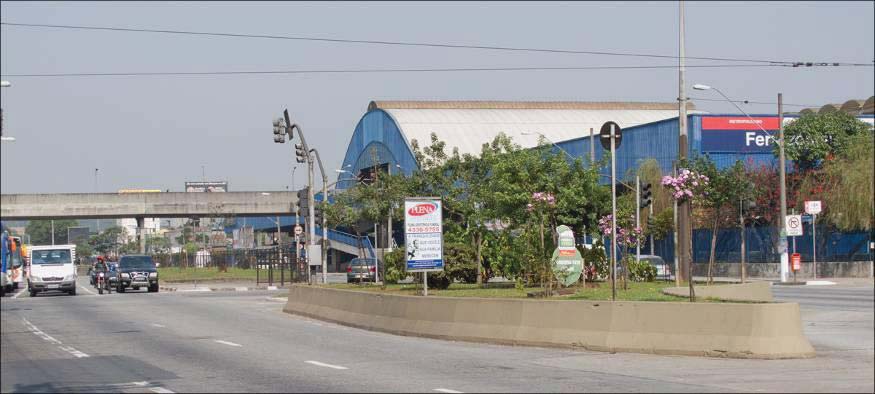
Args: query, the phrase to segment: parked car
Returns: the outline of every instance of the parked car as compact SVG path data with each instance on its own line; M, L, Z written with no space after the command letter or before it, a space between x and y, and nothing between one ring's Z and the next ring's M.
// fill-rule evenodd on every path
M672 267L665 262L660 256L656 255L641 255L640 257L641 261L645 261L649 263L655 267L657 271L657 277L663 278L667 278L672 275Z
M367 281L372 282L376 282L376 260L372 258L354 258L347 267L347 282L363 282Z
M148 292L158 292L159 288L159 282L157 268L151 257L147 255L124 255L119 260L116 268L117 274L116 287L116 291L120 293L124 293L126 288L131 288L138 291L140 287L148 288Z

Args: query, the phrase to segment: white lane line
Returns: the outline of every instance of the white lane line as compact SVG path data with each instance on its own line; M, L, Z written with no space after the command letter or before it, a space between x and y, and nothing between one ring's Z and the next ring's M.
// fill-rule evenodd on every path
M347 370L348 368L346 367L335 365L324 363L317 361L304 361L307 363L318 366L330 368L340 370Z
M12 297L13 299L17 298L21 295L27 290L25 289L23 289L17 293Z
M235 343L222 340L213 340L217 343L224 344L230 346L238 347L242 347L242 345Z
M62 342L47 334L34 325L25 318L23 318L24 323L27 325L31 332L46 341L57 345L62 350L69 353L77 358L85 358L90 356L70 346L61 346Z
M157 393L163 393L161 394L168 393L174 393L174 392L165 388L161 387L153 387L149 389L151 390L150 391Z
M432 390L435 391L443 393L462 393L464 392L449 389L441 388L437 388Z
M165 328L166 326L156 323L151 323L151 326L158 328Z
M85 287L80 285L79 287L83 290L93 295L95 295L95 293L90 290L89 289Z

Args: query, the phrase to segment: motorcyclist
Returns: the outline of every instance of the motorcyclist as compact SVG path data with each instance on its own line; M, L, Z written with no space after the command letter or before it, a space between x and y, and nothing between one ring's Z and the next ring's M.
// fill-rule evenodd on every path
M100 280L95 280L94 284L100 291L102 295L102 289L110 290L109 281L109 268L103 256L98 256L94 267L94 271L99 279L102 273L102 283L100 283ZM102 284L103 288L100 287Z

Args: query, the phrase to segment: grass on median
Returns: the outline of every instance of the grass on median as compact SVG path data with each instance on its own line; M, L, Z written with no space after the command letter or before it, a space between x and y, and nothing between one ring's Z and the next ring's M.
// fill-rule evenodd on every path
M496 287L478 288L476 284L468 284L454 283L446 290L429 289L429 295L451 297L511 298L527 298L527 293L542 291L541 287L531 287L521 291L511 286L507 287ZM674 281L656 281L652 282L628 282L628 290L623 290L621 283L617 283L617 300L628 301L688 301L687 298L663 294L662 289L675 286ZM330 284L325 286L333 288L377 292L384 292L388 294L409 295L421 295L422 288L420 284L393 284L387 285L385 290L381 290L380 285L364 284ZM565 296L555 296L550 299L556 300L611 300L611 288L610 283L600 282L594 282L595 287L578 288L574 294ZM705 300L700 298L696 301L715 302L712 300Z
M159 280L170 282L179 281L204 280L250 280L255 281L256 277L256 269L245 269L228 267L227 272L221 272L216 268L188 268L184 269L173 267L158 267ZM275 271L275 278L279 281L279 273ZM261 274L266 275L267 271L263 271Z

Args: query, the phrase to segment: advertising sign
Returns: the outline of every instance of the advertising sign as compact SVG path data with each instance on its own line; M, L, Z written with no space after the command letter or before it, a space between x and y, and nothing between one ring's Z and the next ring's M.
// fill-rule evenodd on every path
M785 224L787 236L803 236L802 223L802 219L801 215L787 215L786 218Z
M442 201L438 198L406 198L405 203L405 235L407 270L409 272L442 271L444 267L443 253L442 248L443 244L442 223Z
M817 200L815 201L806 201L804 202L805 210L806 213L811 215L815 215L819 214L822 210L822 208L821 201Z
M773 136L778 134L779 124L777 117L703 117L701 129L701 150L705 152L736 152L771 153L774 142ZM763 129L770 133L765 133Z
M566 286L572 285L579 280L582 270L582 255L575 246L575 239L572 230L564 225L557 227L558 239L558 247L553 251L552 260L553 272L559 282Z
M224 181L217 181L213 182L185 182L185 192L226 192L229 190L227 188L228 182Z

